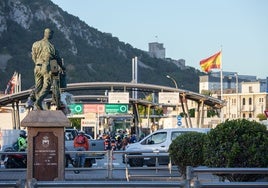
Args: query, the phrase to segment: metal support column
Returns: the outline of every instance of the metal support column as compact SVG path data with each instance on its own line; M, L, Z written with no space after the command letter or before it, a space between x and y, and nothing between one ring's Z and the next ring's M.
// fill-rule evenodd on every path
M133 103L132 107L133 106L134 121L135 131L138 136L140 132L139 129L138 124L139 126L139 119L138 104L137 103Z
M197 108L195 112L196 116L196 120L197 128L200 128L200 102L197 102Z
M182 96L180 94L180 98L182 109L184 114L185 124L186 122L186 127L189 128L188 121L186 120L188 120L186 116L190 115L186 113L183 100Z
M192 124L191 119L189 112L187 101L186 96L185 98L185 94L183 94L183 101L185 101L185 107L186 111L189 124L189 127L192 128Z
M17 125L16 127L16 119L15 106L13 101L12 106L12 121L13 129L16 129Z
M16 105L16 111L15 109L16 117L16 128L19 129L20 129L20 116L19 107L19 103L17 100Z
M201 123L200 127L203 127L204 123L204 102L202 99L201 104Z

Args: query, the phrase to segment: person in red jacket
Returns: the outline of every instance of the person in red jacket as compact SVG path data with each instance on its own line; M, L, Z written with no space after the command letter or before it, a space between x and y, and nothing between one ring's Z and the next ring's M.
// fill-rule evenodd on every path
M74 148L78 151L88 151L89 149L89 142L88 138L83 134L85 134L84 131L79 131L77 136L75 137L74 142ZM78 154L77 152L76 158L76 162L78 162L79 160L78 167L84 167L85 163L85 156L87 155L83 154ZM80 157L80 161L79 159Z

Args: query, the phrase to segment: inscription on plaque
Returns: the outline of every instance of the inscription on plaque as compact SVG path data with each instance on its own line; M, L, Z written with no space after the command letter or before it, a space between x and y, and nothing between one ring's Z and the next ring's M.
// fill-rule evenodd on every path
M33 177L37 180L54 180L58 175L58 138L52 133L54 132L40 132L33 138L34 140L33 161Z

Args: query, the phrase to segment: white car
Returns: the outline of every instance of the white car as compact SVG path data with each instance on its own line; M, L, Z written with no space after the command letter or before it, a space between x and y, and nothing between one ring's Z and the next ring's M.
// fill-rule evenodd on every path
M211 130L208 128L173 128L169 129L164 129L158 130L145 137L145 138L138 142L131 144L129 144L126 148L126 152L129 152L130 155L146 155L154 153L159 153L157 154L161 157L158 157L158 163L161 164L168 164L169 162L169 158L167 154L170 145L174 139L180 135L185 133L188 132L197 132L206 133ZM140 167L144 165L150 166L154 166L156 161L155 157L150 157L146 156L143 158L144 157L134 158L129 158L128 162L130 166L135 167ZM123 155L123 162L127 162L126 161Z

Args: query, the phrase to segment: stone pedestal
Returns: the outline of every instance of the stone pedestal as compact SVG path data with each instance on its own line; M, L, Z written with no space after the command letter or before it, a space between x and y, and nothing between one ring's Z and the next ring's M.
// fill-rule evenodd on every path
M45 181L64 180L65 174L65 165L64 161L65 155L65 142L64 128L70 126L70 123L68 119L63 113L62 111L32 111L22 120L21 125L23 127L27 127L28 133L28 140L27 163L27 181L34 179L38 181Z

